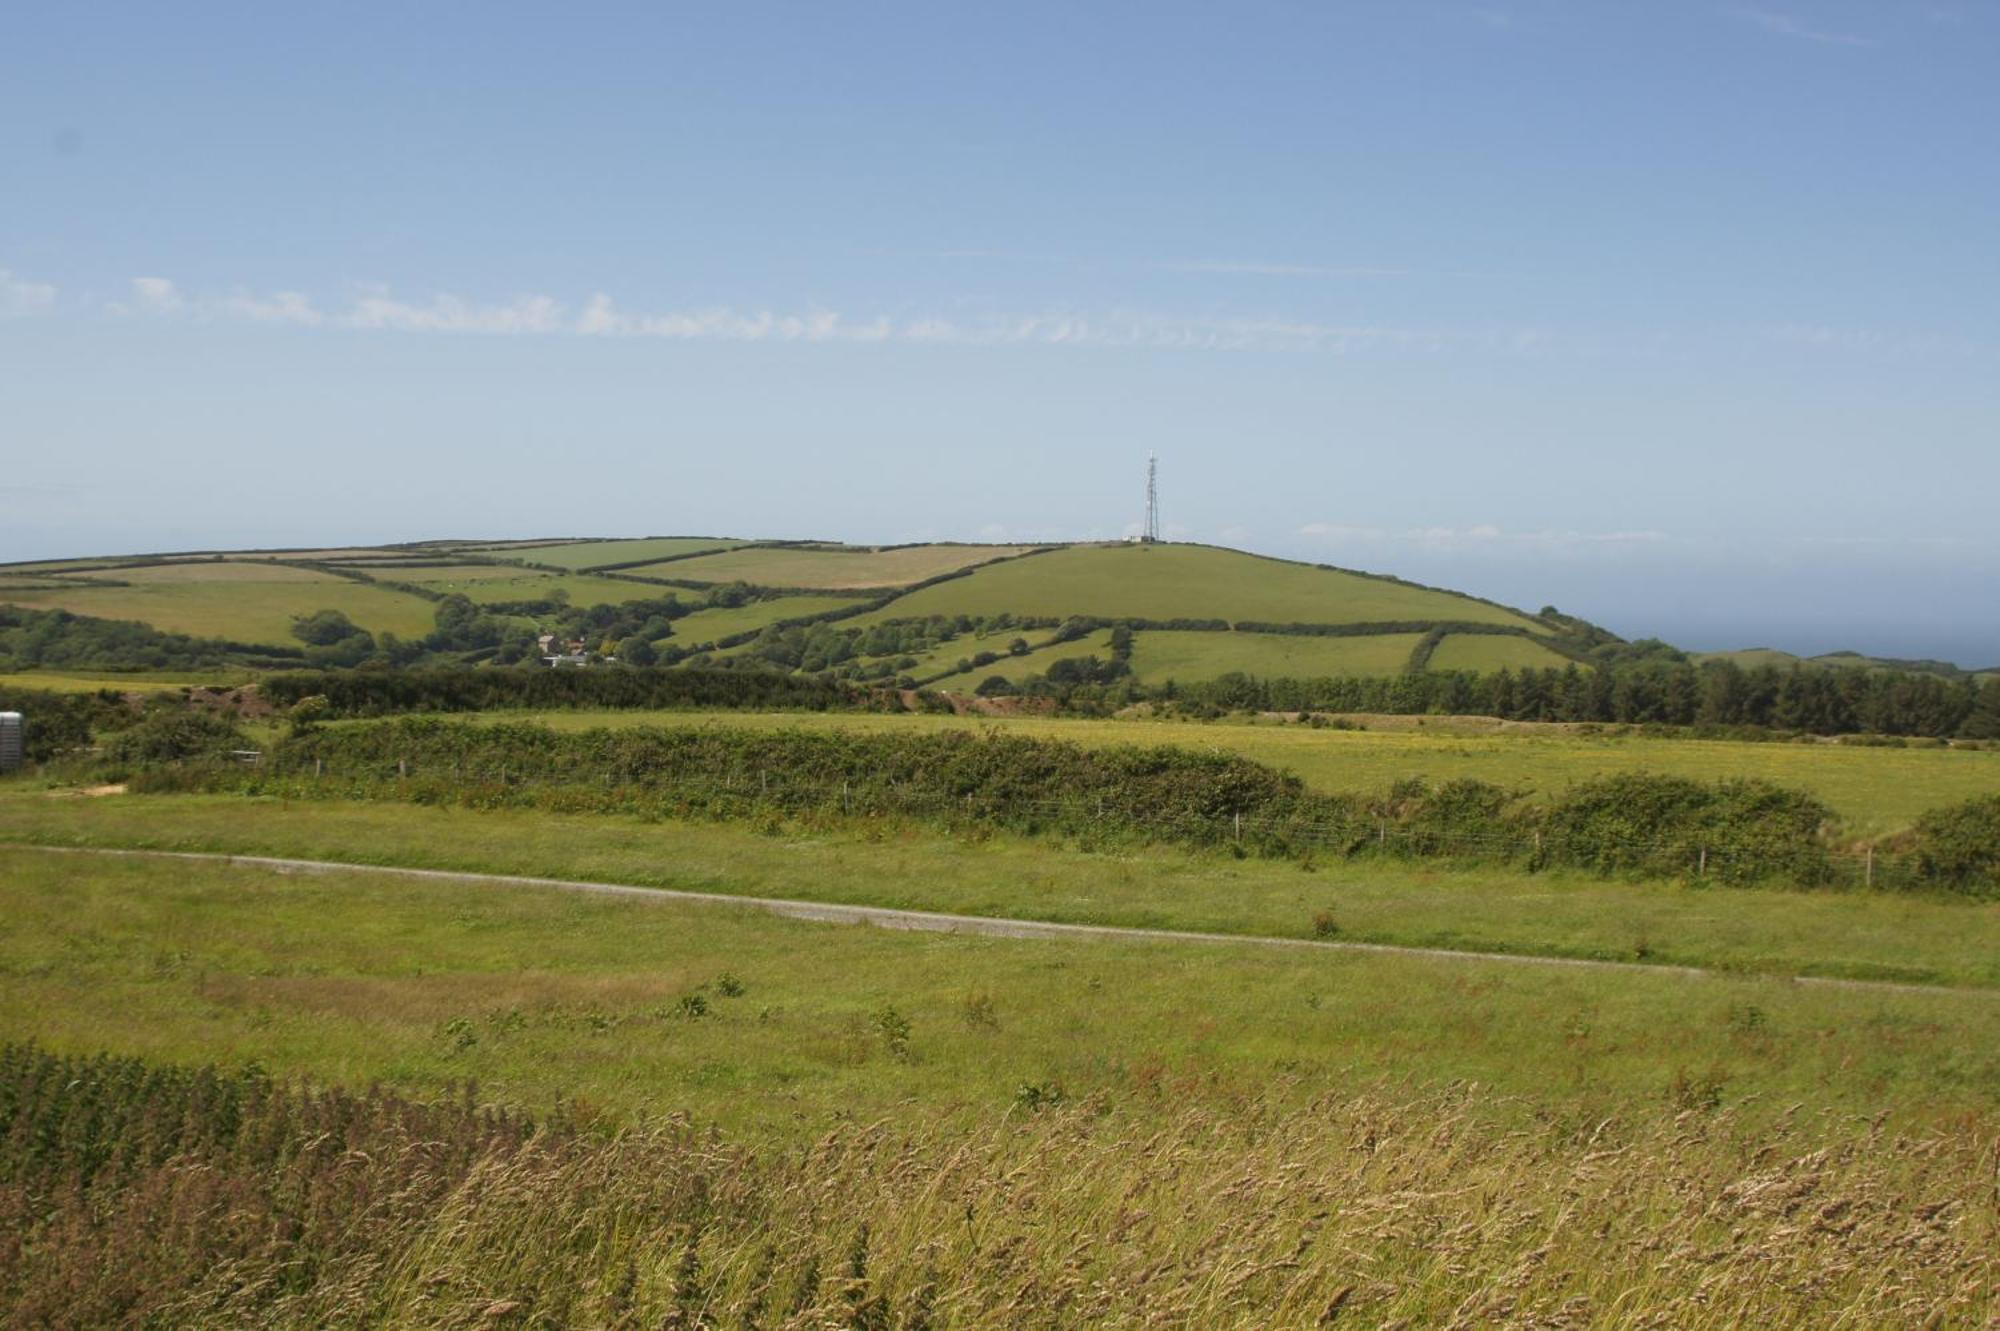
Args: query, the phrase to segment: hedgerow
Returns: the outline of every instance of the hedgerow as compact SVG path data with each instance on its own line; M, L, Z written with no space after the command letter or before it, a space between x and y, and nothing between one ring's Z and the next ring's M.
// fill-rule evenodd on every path
M277 743L254 771L203 763L157 766L136 779L146 789L235 788L290 797L392 798L431 804L646 816L910 818L1096 841L1122 837L1283 857L1363 853L1454 857L1647 876L1705 876L1733 884L1774 877L1811 885L1829 876L1823 828L1832 814L1810 796L1760 782L1703 783L1642 774L1583 784L1547 808L1480 781L1402 782L1380 796L1313 791L1289 773L1237 756L1171 747L1092 747L1020 735L908 734L700 727L598 729L565 733L532 723L466 724L432 717L313 728Z

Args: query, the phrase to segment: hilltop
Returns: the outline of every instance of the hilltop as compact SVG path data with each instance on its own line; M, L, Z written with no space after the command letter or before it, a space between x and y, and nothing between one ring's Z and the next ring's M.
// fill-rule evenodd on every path
M699 537L435 542L385 546L175 553L0 565L0 605L140 624L180 640L138 664L194 664L200 657L352 664L362 635L395 651L426 643L515 660L538 632L574 633L592 649L700 665L751 655L793 669L845 665L849 674L964 689L995 674L1017 680L1072 655L1116 656L1139 681L1203 680L1234 671L1260 675L1392 675L1409 671L1565 665L1583 654L1574 623L1388 577L1193 544L988 545L943 543L885 546Z

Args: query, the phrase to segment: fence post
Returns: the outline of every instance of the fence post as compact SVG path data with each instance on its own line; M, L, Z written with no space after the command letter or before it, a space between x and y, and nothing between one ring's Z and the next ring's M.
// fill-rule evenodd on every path
M1386 820L1381 818L1378 822L1378 847L1386 846Z
M1873 879L1874 847L1871 845L1866 848L1865 861L1865 885L1872 889Z
M1705 845L1699 850L1698 871L1698 876L1705 877L1707 857L1707 851Z
M403 757L399 757L398 763L399 779L406 779L408 771L407 764L407 759Z
M323 758L316 756L315 761L314 773L316 778L321 777L323 772Z
M1240 810L1234 813L1234 837L1237 842L1240 842L1242 838L1242 816Z

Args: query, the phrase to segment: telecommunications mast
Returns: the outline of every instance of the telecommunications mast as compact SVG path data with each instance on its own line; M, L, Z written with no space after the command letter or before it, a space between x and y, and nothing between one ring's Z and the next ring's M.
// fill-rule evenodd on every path
M1146 495L1146 518L1141 542L1145 544L1159 543L1159 530L1157 487L1157 454L1149 455Z

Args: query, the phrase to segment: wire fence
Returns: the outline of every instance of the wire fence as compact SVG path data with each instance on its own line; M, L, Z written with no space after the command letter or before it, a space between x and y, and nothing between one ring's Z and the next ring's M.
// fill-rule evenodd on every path
M915 783L813 780L783 769L737 768L710 773L544 772L526 764L465 761L418 763L407 758L334 764L320 758L271 766L260 751L244 750L230 756L241 777L272 793L302 797L379 796L387 784L398 798L425 803L532 805L556 811L630 812L672 816L909 819L1113 839L1124 836L1295 857L1438 859L1502 862L1533 869L1569 867L1727 883L1778 879L1821 888L1906 889L1937 885L1916 854L1815 845L1792 854L1734 849L1719 828L1711 838L1697 828L1663 838L1590 836L1585 844L1546 829L1531 817L1514 826L1464 826L1405 820L1385 811L1336 818L1272 817L1248 809L1163 807L1137 811L1085 792L1066 797L1026 796L998 789L945 790Z

